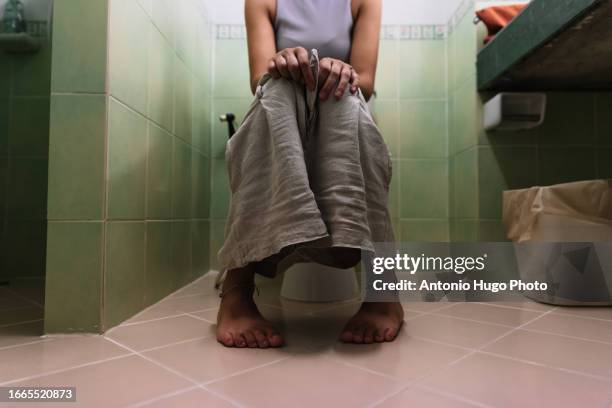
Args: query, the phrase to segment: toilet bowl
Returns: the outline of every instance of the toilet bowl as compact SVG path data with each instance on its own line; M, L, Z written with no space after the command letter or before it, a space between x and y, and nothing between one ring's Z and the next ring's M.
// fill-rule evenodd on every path
M333 302L350 300L356 298L359 293L356 272L354 268L346 269L339 269L313 263L300 263L294 265L284 273L281 290L281 297L285 299L308 302Z

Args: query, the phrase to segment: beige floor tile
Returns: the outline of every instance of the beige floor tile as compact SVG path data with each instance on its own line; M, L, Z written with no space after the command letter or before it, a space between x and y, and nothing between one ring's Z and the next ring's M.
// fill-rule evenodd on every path
M566 315L551 313L525 326L525 329L539 330L559 334L583 338L590 339L612 343L612 320L608 321L587 318L570 315Z
M134 350L139 351L155 347L162 346L181 341L199 338L213 335L210 324L204 321L188 316L184 315L182 316L166 318L147 322L117 327L109 332L106 336Z
M18 323L31 321L43 318L44 311L41 307L33 306L20 307L22 308L0 310L0 326Z
M201 388L197 388L177 395L173 395L142 406L149 408L200 408L204 407L209 408L227 408L237 406Z
M68 368L83 364L119 356L128 353L125 349L113 344L100 336L69 336L17 347L0 350L0 361L2 365L0 372L0 382L5 382L41 374L56 370Z
M193 384L138 356L129 356L113 360L74 369L15 384L17 386L71 386L76 387L77 403L53 404L53 407L67 407L71 408L82 407L92 408L99 407L103 408L122 407L174 391ZM19 403L15 407L20 408Z
M582 317L588 317L592 318L608 320L612 321L612 307L560 307L552 313L559 314L563 314L574 315Z
M412 406L415 407L440 408L470 408L477 407L477 405L448 396L437 394L427 390L414 387L400 393L376 406L378 408L403 408Z
M362 367L395 377L405 382L414 380L424 375L440 369L469 352L463 349L439 344L411 337L404 327L402 332L394 342L388 343L365 345L357 345L338 343L332 353L333 358L354 365Z
M517 330L482 350L490 352L552 366L610 378L612 381L612 345L598 343L558 336L521 330Z
M405 310L411 310L411 311L424 313L437 311L437 310L452 307L458 303L442 302L429 302L416 301L412 302L401 302Z
M546 312L552 309L556 308L556 306L545 304L535 302L526 298L521 298L520 300L512 301L505 301L487 302L486 304L508 307L530 310L538 312Z
M206 382L281 359L289 355L287 349L267 349L263 350L253 349L230 349L219 344L214 337L201 340L197 340L146 352L144 355L199 382Z
M44 322L41 320L35 322L23 324L0 327L0 348L25 343L42 340L41 338L43 331Z
M434 313L444 315L468 319L490 323L516 327L525 323L541 315L543 313L528 310L496 306L487 304L469 303L461 303L449 308L440 310Z
M408 332L413 335L468 348L477 348L493 340L512 329L492 324L463 320L441 315L426 314L407 321L406 326Z
M332 361L323 356L304 356L294 357L208 385L208 388L227 396L246 406L253 407L321 407L343 406L348 407L367 406L400 389L400 384L391 379L347 366L339 362Z
M503 358L477 353L463 360L444 371L429 378L424 384L430 387L462 396L471 400L478 401L491 406L512 408L519 407L525 408L558 407L607 407L612 399L612 383L598 380L540 366Z
M151 306L140 313L124 322L124 324L128 324L152 320L172 316L176 316L188 312L192 312L205 310L218 307L219 305L219 300L218 296L197 294L183 297L169 297Z
M36 306L26 299L19 297L12 293L7 291L3 291L5 292L0 293L0 312L8 309L11 310L17 308L29 307Z

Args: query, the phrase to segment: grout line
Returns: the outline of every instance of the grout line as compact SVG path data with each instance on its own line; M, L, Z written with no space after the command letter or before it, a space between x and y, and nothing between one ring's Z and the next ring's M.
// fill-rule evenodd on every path
M589 316L585 316L574 314L568 312L564 312L562 311L566 309L558 308L557 307L557 311L553 315L568 316L578 319L582 319L591 320L609 323L612 324L612 319L601 318ZM612 312L612 308L610 308L611 310Z
M142 358L175 375L195 385L199 385L197 381L183 374L178 371L171 368L149 357L145 356L139 352L113 339L107 337L103 337L108 341L126 350L131 352L132 354Z
M0 328L14 327L16 326L23 325L31 323L39 322L40 321L44 321L43 317L39 319L36 319L24 321L19 322L0 325Z
M30 341L25 343L21 343L5 346L0 347L0 351L1 351L13 348L17 348L23 346L31 345L43 342L53 341L55 339L48 338L44 338L40 337L38 340Z
M189 387L180 389L169 393L164 394L136 403L128 405L126 408L134 408L143 407L149 405L153 403L158 402L170 397L181 395L193 390L199 389L201 387L194 385Z
M158 346L156 346L141 350L138 351L138 353L146 353L151 351L155 351L161 349L169 347L171 347L196 341L205 339L212 338L212 335L208 335L206 336L201 336L187 339L174 342ZM119 340L113 339L117 342Z
M417 384L414 388L426 391L435 394L466 403L482 408L493 408L492 406L458 395L448 392L440 390L435 389L424 385Z
M40 373L30 376L3 382L0 382L0 386L4 386L20 382L32 380L48 376L65 372L76 369L81 368L112 361L128 357L134 354L127 353L116 356L104 359L92 361L87 363L77 365L55 370Z
M210 380L199 383L199 385L208 391L208 386L229 379L243 374L248 373L257 369L266 367L280 362L286 360L290 358L290 356L285 356L266 363L235 372L231 374L225 376Z
M522 328L521 331L543 334L561 337L581 341L586 341L588 342L612 346L612 341L607 341L583 337L575 336L564 334L554 332L538 329Z
M44 305L37 302L31 299L8 287L9 288L5 288L8 292L13 294L15 296L40 308L44 308Z
M496 323L480 320L467 318L463 317L448 315L440 313L436 313L434 312L430 314L440 317L441 317L471 322L489 325L506 328L509 329L515 328L516 326L498 323Z
M201 389L217 397L218 398L223 400L237 407L245 407L245 406L231 399L223 394L213 390L209 388L204 385L200 385L200 389Z
M508 360L527 364L531 365L565 372L585 377L588 377L599 381L610 382L612 381L612 377L607 377L566 368L562 367L534 361L526 359L511 356L499 353L482 350L477 351L477 353L480 354L488 355Z

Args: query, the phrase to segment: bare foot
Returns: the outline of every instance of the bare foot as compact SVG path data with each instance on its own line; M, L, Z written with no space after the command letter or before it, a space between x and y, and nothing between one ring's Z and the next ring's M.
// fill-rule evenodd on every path
M397 336L402 325L404 313L400 302L383 302L373 303L363 303L357 313L349 320L340 336L341 341L347 343L366 344L388 342L393 341Z
M246 347L257 348L279 347L283 345L283 338L273 325L262 316L253 300L251 288L237 288L223 295L217 319L217 329L216 327L217 340L226 347L235 347L242 348Z

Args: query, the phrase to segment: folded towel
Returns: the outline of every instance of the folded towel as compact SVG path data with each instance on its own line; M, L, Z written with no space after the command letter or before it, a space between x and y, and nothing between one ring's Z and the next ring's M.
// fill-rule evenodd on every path
M231 193L230 206L225 232L225 242L218 255L222 272L251 264L259 274L270 275L281 272L297 262L316 262L335 267L348 268L359 262L361 250L373 251L373 242L393 241L393 232L387 207L391 168L390 154L371 116L362 94L353 95L348 92L339 102L333 98L323 102L318 99L318 93L308 91L304 86L283 78L275 80L266 74L259 83L254 100L240 128L228 142L226 151ZM319 69L317 53L313 50L310 64L318 82Z
M485 44L491 41L495 36L498 33L510 23L523 9L527 7L527 4L518 4L516 5L510 5L489 7L476 12L477 16L487 27L488 31L488 35L485 39Z

